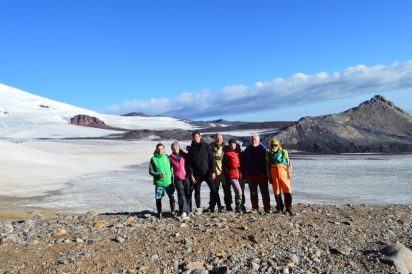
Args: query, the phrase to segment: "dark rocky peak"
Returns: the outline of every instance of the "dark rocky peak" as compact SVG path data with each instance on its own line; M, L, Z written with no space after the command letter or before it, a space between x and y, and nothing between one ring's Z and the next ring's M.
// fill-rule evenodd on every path
M393 106L394 104L390 101L388 101L384 96L378 95L376 95L370 99L366 101L361 103L360 106L365 105L365 106L372 105L381 104L385 104Z
M104 129L120 131L127 131L126 129L115 127L110 126L96 117L91 116L82 114L78 114L70 119L70 123L74 125L89 127Z
M89 127L104 128L108 128L108 127L104 122L100 120L96 117L91 116L87 115L79 114L70 119L70 123L76 125Z
M399 108L392 102L388 100L383 96L379 95L375 95L375 96L368 100L363 102L357 107L348 110L343 113L351 112L359 110L382 110L386 111L391 110L395 110L404 114L409 114L405 111Z
M397 107L391 102L385 99L383 96L378 95L362 103L357 107L350 109L345 112L322 116L301 118L298 122L274 135L279 138L290 148L308 152L325 153L360 152L412 152L412 116L405 111Z

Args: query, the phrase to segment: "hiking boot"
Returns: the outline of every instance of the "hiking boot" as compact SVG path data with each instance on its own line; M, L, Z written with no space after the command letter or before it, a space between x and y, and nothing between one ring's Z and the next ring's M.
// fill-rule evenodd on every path
M247 211L246 207L243 205L241 205L241 211L244 213L248 212Z
M260 212L259 209L252 208L251 213L259 214L258 213Z
M289 210L285 213L290 216L295 216L295 212L294 214L292 210Z
M187 220L188 218L188 216L186 212L182 212L179 217L180 218L183 220Z
M231 205L229 204L227 204L226 207L226 211L232 211L233 209Z
M205 209L204 208L203 213L213 213L214 212L214 208L209 207Z
M162 213L158 213L157 216L158 219L162 219L163 218L163 214Z
M242 213L242 209L239 207L235 209L235 213L239 214Z
M218 209L219 214L220 213L224 213L225 211L225 207L224 206L220 206Z
M195 213L197 215L202 215L203 211L202 208L196 208Z
M277 194L279 195L275 195L276 207L277 210L283 212L284 208L284 205L281 194Z

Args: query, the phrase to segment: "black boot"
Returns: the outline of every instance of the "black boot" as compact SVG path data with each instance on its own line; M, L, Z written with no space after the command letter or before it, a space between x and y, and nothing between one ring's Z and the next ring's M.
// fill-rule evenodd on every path
M156 203L158 218L161 219L162 217L162 206L161 199L156 199Z
M232 211L233 209L231 205L232 204L226 204L226 211Z
M279 195L275 195L276 207L277 214L278 213L283 212L284 208L284 206L281 194L277 194Z
M236 204L235 211L237 213L242 213L241 206L241 201L242 203L240 196L236 195L235 198L235 206Z
M294 214L292 210L292 194L290 193L284 193L285 201L286 212L291 216L295 215Z
M245 213L247 212L245 205L245 196L246 195L242 194L241 199L241 210L244 214Z
M170 200L170 208L172 216L176 215L175 214L175 200L173 196L171 196L169 202Z

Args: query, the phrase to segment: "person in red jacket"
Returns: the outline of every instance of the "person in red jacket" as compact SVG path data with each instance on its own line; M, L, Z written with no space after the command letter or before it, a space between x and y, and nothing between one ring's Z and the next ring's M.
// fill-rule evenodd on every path
M244 202L242 200L244 196L244 187L243 180L241 180L240 163L240 148L239 150L235 139L229 139L229 146L227 150L224 155L223 161L222 161L225 173L228 179L233 187L235 194L235 209L236 213L242 213L242 206Z

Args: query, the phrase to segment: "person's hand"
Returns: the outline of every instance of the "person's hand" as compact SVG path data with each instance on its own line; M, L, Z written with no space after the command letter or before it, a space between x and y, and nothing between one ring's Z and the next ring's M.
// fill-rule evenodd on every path
M196 184L196 180L194 176L192 175L190 175L190 180L193 185Z
M214 172L212 172L211 176L212 180L215 180L216 178L216 173Z
M166 176L166 175L162 173L158 176L161 178L165 178Z

